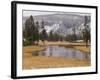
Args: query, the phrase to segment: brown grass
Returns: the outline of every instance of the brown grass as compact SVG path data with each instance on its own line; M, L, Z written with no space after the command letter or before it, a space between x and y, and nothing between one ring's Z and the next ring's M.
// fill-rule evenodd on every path
M44 46L40 41L39 45L41 46L24 46L23 49L23 63L22 65L23 69L27 69L42 68L50 68L65 67L74 67L85 66L89 66L91 65L90 61L91 62L90 60L84 60L74 59L70 58L72 59L60 57L53 57L39 56L32 56L32 52L35 51L41 51L45 49L46 48L42 46ZM88 47L85 46L85 43L76 43L62 42L49 42L45 41L45 45L54 45L65 46L66 48L70 48L77 49L84 52L89 53L90 53L90 46Z
M39 56L35 56L37 57L24 58L23 61L23 69L29 69L42 68L55 68L59 67L57 68L64 67L75 67L86 66L90 66L90 61L88 60L84 60L72 59L57 57L51 57Z
M24 46L23 49L23 59L24 57L28 57L32 56L32 52L35 51L41 51L45 49L43 46Z
M90 53L90 46L86 47L87 46L74 46L74 49L76 49L86 53Z

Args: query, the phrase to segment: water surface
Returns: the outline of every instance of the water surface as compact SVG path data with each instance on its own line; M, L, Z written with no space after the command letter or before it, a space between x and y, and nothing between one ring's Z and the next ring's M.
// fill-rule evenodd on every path
M43 51L37 52L33 52L32 55L35 56L48 56L61 57L72 58L84 60L85 59L90 59L90 54L85 53L78 50L73 49L69 48L66 48L62 46L46 46L46 49Z

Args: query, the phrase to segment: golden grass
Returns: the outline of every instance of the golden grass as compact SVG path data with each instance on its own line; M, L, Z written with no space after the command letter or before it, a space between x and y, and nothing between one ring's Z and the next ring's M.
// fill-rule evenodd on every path
M45 49L43 46L24 46L23 49L23 56L26 57L31 57L32 56L32 52L35 51L41 51Z
M74 46L74 49L76 49L86 53L90 53L90 46L86 47L87 46Z
M38 56L34 56L36 57L24 58L23 61L23 69L29 69L42 68L54 68L67 67L77 67L90 66L90 61L88 60L83 60L75 59L71 59L59 57L52 57Z
M74 46L81 45L79 46L83 45L85 46L85 45L84 41L83 43L78 43L74 42L70 43L72 42L62 41L45 41L45 45L58 45L61 46L59 45L64 46L68 46L66 45L70 46L69 45ZM39 42L39 45L44 45L42 42Z
M32 56L32 52L35 51L41 51L45 49L46 48L42 46L45 46L41 43L39 43L39 46L24 46L23 49L23 63L22 65L23 69L27 69L42 68L55 68L60 67L58 68L63 67L74 67L83 66L81 67L85 66L89 66L91 65L91 61L89 60L84 60L74 59L70 58L72 59L61 57L53 57L39 56ZM85 44L86 43L76 43L62 42L58 41L60 42L49 42L45 41L45 45L54 45L65 46L67 48L71 48L75 49L88 53L90 53L90 46L86 47Z
M24 49L23 50L24 52L28 52L39 51L43 50L45 48L42 46L26 46L22 48Z

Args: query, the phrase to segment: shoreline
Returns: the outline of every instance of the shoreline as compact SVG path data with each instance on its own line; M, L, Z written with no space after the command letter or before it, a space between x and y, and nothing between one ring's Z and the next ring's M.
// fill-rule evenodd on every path
M67 48L71 48L74 49L79 50L85 53L90 53L90 49L91 45L89 44L87 48L85 44L86 43L76 43L72 42L74 43L66 42L59 42L61 41L55 42L50 42L46 41L45 44L47 46L63 46ZM40 43L39 43L39 45L44 45Z
M23 49L23 63L22 65L23 69L29 69L44 68L54 68L69 67L82 67L89 66L91 65L91 61L89 60L82 60L70 58L59 57L55 57L49 56L50 57L42 56L32 56L32 52L35 51L40 51L45 50L45 47L43 46L53 46L51 45L60 46L65 46L66 48L70 48L82 51L82 52L86 52L86 53L90 52L90 46L88 47L86 47L84 43L69 43L61 42L63 43L59 42L46 42L45 44L47 45L43 45L39 44L37 47L37 45L33 46L24 46Z

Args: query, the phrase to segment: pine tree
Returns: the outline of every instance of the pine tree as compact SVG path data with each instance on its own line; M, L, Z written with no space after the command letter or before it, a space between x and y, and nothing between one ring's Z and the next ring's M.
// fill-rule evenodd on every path
M53 31L51 30L49 34L49 40L52 41L53 41Z
M42 21L41 24L42 29L41 33L40 37L41 35L41 39L44 43L44 40L47 40L47 33L44 27L44 21Z
M32 17L32 15L26 20L25 25L25 31L24 35L28 45L36 44L34 42L39 40L39 35L38 26L37 28L38 24L38 21L35 26L33 15Z
M89 23L88 16L85 16L84 19L85 20L84 24L84 28L82 32L83 32L83 38L86 43L86 48L88 45L88 40L90 40L90 31L88 23Z

